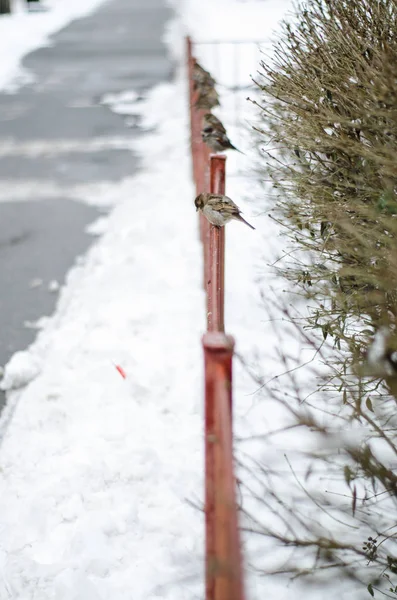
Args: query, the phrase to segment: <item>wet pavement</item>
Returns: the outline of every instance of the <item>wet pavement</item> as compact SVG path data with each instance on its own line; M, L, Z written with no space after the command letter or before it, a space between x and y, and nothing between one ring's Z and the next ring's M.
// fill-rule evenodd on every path
M128 128L124 117L114 114L99 102L104 94L133 90L143 94L155 84L170 78L172 67L162 40L164 25L171 15L164 0L109 0L86 18L75 21L52 37L52 46L33 52L25 58L23 65L33 77L32 83L23 87L15 94L0 93L0 365L5 365L15 351L25 349L34 339L38 332L29 325L42 316L52 314L58 298L53 281L62 282L79 255L84 254L94 239L84 230L100 214L100 209L87 205L83 200L84 186L110 184L132 175L139 167L139 161L127 147L132 135L141 135L138 129ZM100 139L100 148L92 149L94 139ZM117 149L105 141L117 139ZM0 410L5 397L0 396Z

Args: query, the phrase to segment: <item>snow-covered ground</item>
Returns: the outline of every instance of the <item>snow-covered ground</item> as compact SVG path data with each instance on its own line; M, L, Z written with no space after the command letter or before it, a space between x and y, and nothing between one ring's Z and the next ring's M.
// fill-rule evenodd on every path
M42 6L48 8L48 12L28 13L26 9L26 2L22 0L11 0L12 15L0 15L0 88L12 91L29 79L30 75L20 68L20 61L27 53L39 47L50 44L50 36L67 24L73 19L81 17L87 14L104 1L102 0L42 0Z
M142 171L127 187L117 189L118 205L106 222L100 221L104 236L88 255L83 265L74 269L62 293L56 314L48 323L29 353L15 355L6 369L3 387L21 386L29 377L37 376L22 392L14 391L10 396L7 425L1 448L0 513L0 597L53 599L146 598L187 598L186 585L197 587L201 579L200 561L191 559L201 554L202 525L200 515L187 501L199 497L203 459L201 449L201 358L200 337L204 327L204 299L200 283L201 259L194 212L191 205L192 190L185 118L184 100L172 85L157 88L144 107L144 113L159 115L158 132L139 143L144 161ZM157 108L163 103L174 108L165 121ZM120 366L127 377L123 378L115 366ZM178 177L169 173L177 165Z
M247 44L198 44L194 51L220 82L222 105L216 112L227 126L231 138L247 155L231 154L228 160L227 193L239 204L255 232L236 222L227 227L226 304L226 329L236 337L238 351L254 371L257 366L266 379L280 370L279 358L272 350L278 342L261 301L260 279L266 276L265 266L281 253L277 229L265 214L269 207L264 191L256 184L251 171L257 155L252 146L249 124L256 118L252 106L244 100L252 91L250 76L258 67L259 47L268 48L271 32L291 5L291 1L170 0L178 17L167 26L166 37L171 52L181 63L175 82L156 87L143 102L131 91L102 101L121 114L140 112L146 135L130 146L143 157L141 173L105 191L118 201L110 215L92 226L102 236L80 265L71 270L54 316L46 320L36 343L26 352L16 354L7 366L2 385L8 392L8 405L2 417L0 455L0 598L20 600L155 600L195 600L203 597L203 522L201 510L203 473L202 374L201 336L205 327L201 248L198 237L189 151L186 74L184 70L184 36L188 31L198 42L241 40ZM271 416L256 399L257 386L236 360L235 377L236 428L239 436L249 437L286 423L273 404ZM268 580L249 572L248 600L296 598L302 593L298 587L288 587L283 579ZM247 541L247 564L264 550ZM73 4L93 7L93 0ZM264 460L280 461L279 455L270 455ZM11 17L23 21L32 15ZM264 449L252 448L258 457ZM314 590L312 598L324 597Z

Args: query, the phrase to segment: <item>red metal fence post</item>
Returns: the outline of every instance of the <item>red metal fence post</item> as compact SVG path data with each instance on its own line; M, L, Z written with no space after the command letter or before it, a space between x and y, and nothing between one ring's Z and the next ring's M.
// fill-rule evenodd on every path
M199 138L198 137L200 125L198 119L197 111L195 108L195 104L197 97L197 93L194 89L193 73L194 65L196 60L193 55L193 45L190 37L186 36L186 43L187 64L188 72L189 96L190 133L191 131L191 149L193 172L193 178L197 187L201 177L200 168L203 167L198 145Z
M225 194L226 164L226 155L212 155L210 159L210 192L223 195ZM219 230L219 264L218 268L219 286L219 295L218 299L219 303L219 313L220 317L219 326L219 331L224 331L224 302L225 294L224 290L225 280L225 226Z
M225 227L220 228L210 225L209 232L209 267L207 285L207 327L208 331L224 331L224 269ZM225 173L226 157L223 155L210 155L210 193L225 194Z
M219 301L220 289L219 266L220 254L219 256L220 244L220 228L210 225L209 228L209 264L207 284L207 331L220 331L220 305Z
M193 56L193 45L189 35L186 39L186 49L188 70L189 90L189 105L191 140L191 150L193 174L196 190L196 195L202 192L209 191L209 150L202 140L201 133L203 117L206 111L202 109L196 109L195 106L198 94L194 89L193 74L194 65L196 60ZM209 224L203 215L200 215L200 236L204 246L204 287L206 287L208 278L209 258Z
M191 39L188 35L186 38L186 54L188 78L189 92L189 105L190 127L190 136L191 150L192 164L193 176L195 182L196 180L196 163L194 153L193 139L194 121L194 103L193 74L193 70L194 60L192 52L192 43Z
M197 194L208 190L208 176L207 169L209 153L207 148L202 140L201 133L203 116L207 111L195 108L198 95L198 91L194 89L193 72L196 60L193 54L193 44L189 35L186 39L186 48L188 69L189 91L189 104L191 132L191 149L193 165L193 171Z
M234 339L220 332L208 332L203 337L203 343L205 362L205 392L206 396L205 421L205 455L206 477L205 500L206 534L206 600L244 600L242 564L236 497L236 488L233 465L232 430L230 409L232 392L232 360L234 348Z

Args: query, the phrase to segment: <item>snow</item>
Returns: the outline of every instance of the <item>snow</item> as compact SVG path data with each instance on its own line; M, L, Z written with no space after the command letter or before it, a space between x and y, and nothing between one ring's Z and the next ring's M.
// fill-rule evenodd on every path
M130 187L120 187L117 207L109 217L102 239L89 253L84 263L70 273L66 287L62 290L56 314L51 318L28 354L42 371L17 399L9 395L16 408L3 440L1 451L0 510L1 546L4 550L3 577L0 581L0 597L30 598L39 593L41 599L68 598L186 598L185 585L201 588L202 523L195 509L185 500L197 497L202 484L201 334L204 328L204 299L201 284L201 265L196 216L189 200L192 194L184 97L178 96L175 86L167 85L155 90L145 106L148 115L154 106L171 103L174 109L156 133L139 143L144 161L141 173L131 181ZM29 363L16 370L11 360L4 377L8 389L20 384ZM170 186L170 165L178 164L180 176ZM127 374L124 380L114 367L119 364ZM156 161L151 158L155 147Z
M0 63L0 89L15 93L21 85L31 80L31 75L20 67L20 61L26 54L39 47L51 45L50 36L65 26L73 19L85 16L99 5L103 0L49 0L43 0L42 5L49 8L48 12L27 13L25 0L12 0L12 15L0 15L0 55L2 59Z
M257 157L249 131L256 113L245 99L263 47L268 47L273 28L291 6L290 1L169 0L178 17L168 24L165 35L171 52L181 65L175 82L158 85L144 98L129 89L101 100L117 113L135 117L144 135L127 146L141 157L141 172L118 183L89 185L62 191L64 195L113 208L109 216L98 219L87 231L100 237L86 256L69 274L53 317L44 320L36 342L25 352L17 353L6 367L2 386L10 392L0 427L0 598L52 600L196 600L203 597L203 516L201 511L203 483L203 380L201 336L205 328L205 304L202 286L202 249L199 241L190 159L186 85L183 50L186 31L199 41L240 39L237 75L235 46L207 44L196 45L197 56L220 82L222 105L216 112L226 125L232 141L247 154L230 153L227 160L227 191L256 231L233 221L226 229L226 328L236 339L238 356L265 380L285 369L277 351L278 338L263 303L263 293L269 303L281 285L268 265L281 254L278 226L267 217L271 203L267 194L251 176ZM235 359L234 401L237 438L249 439L290 423L290 416L258 392L260 385L252 380L243 363ZM302 595L299 581L289 587L283 578L268 580L249 568L247 583L249 600L262 600L265 595L285 600ZM284 453L286 442L293 457L302 444L301 435L281 440L279 448L249 443L243 450L254 460L267 452L266 463L286 471ZM246 565L262 565L262 552L272 560L279 556L270 542L245 539ZM291 357L309 357L310 351L291 336ZM34 182L22 182L13 188L13 199L24 199ZM103 138L89 142L87 153L119 141ZM53 150L40 145L26 146L27 155ZM52 27L38 31L35 44L43 43ZM305 599L320 598L318 588L305 589ZM33 18L56 20L56 1L53 12ZM291 473L279 487L288 495ZM95 2L78 1L87 11ZM15 15L13 23L32 17ZM13 153L11 141L2 152ZM231 89L237 77L239 90ZM21 53L30 49L20 44Z
M37 376L39 372L39 367L31 353L26 351L17 351L12 357L4 369L3 377L0 383L0 389L4 391L8 391L12 389L17 389L25 386Z

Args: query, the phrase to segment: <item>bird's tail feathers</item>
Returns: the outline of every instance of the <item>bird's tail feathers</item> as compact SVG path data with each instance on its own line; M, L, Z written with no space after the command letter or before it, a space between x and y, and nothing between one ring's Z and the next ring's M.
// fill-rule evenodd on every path
M241 221L251 228L251 229L255 230L256 228L249 223L240 215L238 215L237 219Z
M240 150L233 145L233 144L229 142L229 148L234 150L244 155L246 154Z

